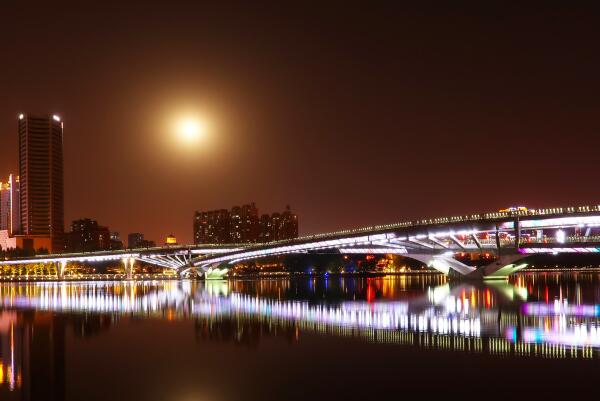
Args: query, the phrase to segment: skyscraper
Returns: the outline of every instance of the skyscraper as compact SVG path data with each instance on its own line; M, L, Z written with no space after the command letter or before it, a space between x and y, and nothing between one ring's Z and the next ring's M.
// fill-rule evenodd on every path
M63 161L63 124L58 116L37 116L20 114L18 126L19 138L19 163L21 206L21 231L24 236L33 238L37 237L48 238L51 252L59 252L63 249L64 233Z

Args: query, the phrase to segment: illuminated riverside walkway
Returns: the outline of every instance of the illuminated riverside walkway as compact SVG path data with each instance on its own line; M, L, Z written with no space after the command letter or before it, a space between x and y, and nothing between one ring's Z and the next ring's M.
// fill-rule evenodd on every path
M492 286L451 285L447 284L429 288L424 295L411 300L379 301L346 301L331 303L317 303L305 300L282 300L232 291L231 284L224 282L213 282L195 289L191 281L169 281L155 283L111 282L0 284L0 309L30 310L60 313L94 313L116 315L128 315L175 319L193 319L212 330L219 330L220 324L228 321L258 323L268 330L287 329L299 333L312 333L357 338L372 342L404 345L469 352L484 352L496 355L508 354L557 358L574 357L597 357L600 349L600 305L571 305L566 300L543 303L526 301L527 292L525 288L505 283L498 283ZM510 300L514 308L502 310L497 306L504 300Z
M99 252L82 254L58 254L29 258L2 261L3 268L38 265L53 266L57 276L62 277L68 263L90 263L106 261L118 261L122 263L126 278L132 278L134 262L141 262L172 270L181 277L200 272L207 278L222 277L235 263L282 255L300 255L312 253L339 254L396 254L417 260L447 275L475 279L504 278L528 266L521 260L534 254L600 253L600 206L573 207L529 210L520 209L490 213L429 219L382 225L308 236L295 239L264 244L200 245ZM494 255L493 261L482 267L470 266L453 258L457 253L484 254Z

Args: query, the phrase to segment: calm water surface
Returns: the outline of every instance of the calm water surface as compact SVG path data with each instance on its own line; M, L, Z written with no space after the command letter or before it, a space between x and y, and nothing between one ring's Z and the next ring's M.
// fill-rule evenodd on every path
M245 280L202 283L186 281L107 282L0 284L0 400L155 400L178 401L386 399L443 397L449 399L594 399L600 376L600 274L523 273L507 282L483 284L449 282L439 275L312 279Z

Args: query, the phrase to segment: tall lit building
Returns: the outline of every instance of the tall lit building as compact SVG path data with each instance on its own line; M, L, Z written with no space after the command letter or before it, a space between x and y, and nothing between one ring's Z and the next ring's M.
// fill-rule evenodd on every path
M194 242L197 244L224 244L230 242L230 235L229 231L230 227L230 212L226 209L221 209L219 210L200 212L197 211L194 218Z
M259 235L258 242L263 243L271 242L273 237L273 226L272 228L273 220L269 214L264 214L260 216L259 223Z
M248 243L257 242L258 236L258 221L259 223L258 212L255 203L243 205L240 207L236 206L232 208L230 216L230 241L233 243Z
M32 240L43 239L49 243L51 252L59 252L63 250L64 232L63 159L63 124L59 116L40 116L21 114L18 122L19 144L19 160L21 211L21 231L25 238Z
M21 220L20 213L20 185L19 178L11 174L8 179L8 182L4 183L0 182L0 230L6 230L10 236L20 233Z
M289 205L287 205L285 210L279 217L279 223L278 227L273 227L276 231L273 236L273 240L283 240L290 239L298 237L298 216L292 212Z

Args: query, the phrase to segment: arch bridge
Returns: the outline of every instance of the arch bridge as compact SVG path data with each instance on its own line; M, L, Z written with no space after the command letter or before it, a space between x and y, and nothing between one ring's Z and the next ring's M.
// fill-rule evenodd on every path
M359 254L397 254L420 261L450 276L478 279L503 278L526 267L522 260L534 254L547 253L600 253L600 205L572 207L529 210L520 208L497 212L427 219L367 227L302 237L292 240L258 244L173 246L115 251L108 251L74 254L57 254L1 261L0 265L55 264L60 277L68 262L122 261L128 278L132 276L134 262L138 261L177 271L179 275L184 276L194 270L204 272L205 277L221 277L233 265L239 262L281 255L298 255L314 253ZM494 260L484 266L476 267L465 264L454 257L458 253L485 253L494 255Z
M132 249L63 254L40 255L35 257L22 258L0 261L0 266L17 266L42 264L55 266L59 277L64 276L66 268L69 263L87 263L116 261L122 264L127 278L133 278L134 265L136 261L176 271L192 265L192 261L196 258L211 255L216 255L234 252L248 246L247 244L205 245L207 244L188 246L171 246L148 248Z
M279 255L316 253L365 254L397 254L420 261L450 276L478 279L503 278L526 267L522 260L534 254L547 253L555 254L566 253L600 253L600 205L529 210L524 208L516 208L498 212L428 219L368 227L303 237L293 240L276 242L232 251L217 255L204 255L193 259L192 265L208 270L217 268L221 271L238 262ZM493 261L484 266L474 267L455 259L456 253L486 253L494 256Z

